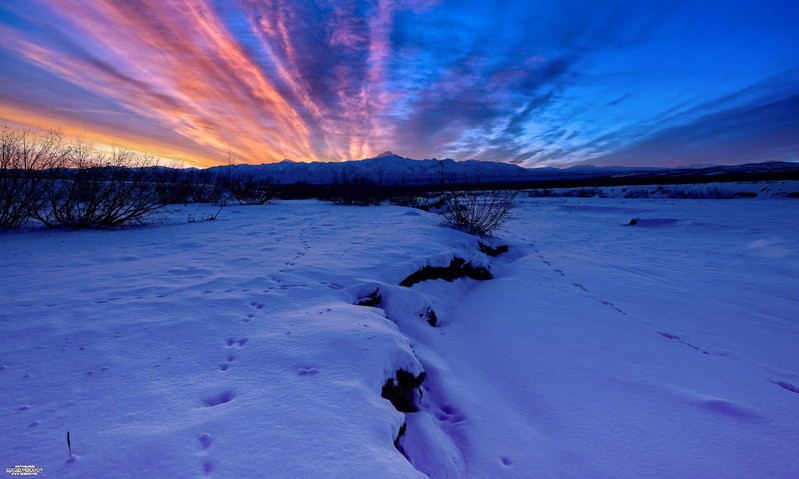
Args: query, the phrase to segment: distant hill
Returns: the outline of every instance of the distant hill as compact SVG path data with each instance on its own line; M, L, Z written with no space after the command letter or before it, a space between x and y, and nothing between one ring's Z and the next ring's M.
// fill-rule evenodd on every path
M418 160L402 157L389 151L372 158L342 162L320 162L304 163L287 160L275 164L218 166L209 169L218 175L232 174L236 176L241 175L284 185L299 183L314 185L328 185L356 180L365 180L387 186L419 186L445 184L471 184L553 186L579 184L641 184L646 182L659 183L718 181L740 181L750 177L754 179L799 179L799 163L772 162L730 166L714 166L696 165L680 168L599 167L582 165L564 169L554 168L526 168L506 163L470 160L457 162L451 159L430 159Z

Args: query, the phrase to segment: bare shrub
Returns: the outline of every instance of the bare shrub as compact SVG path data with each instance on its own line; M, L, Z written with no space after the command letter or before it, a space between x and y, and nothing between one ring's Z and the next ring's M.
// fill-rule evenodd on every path
M233 199L243 205L262 205L267 203L274 198L274 191L271 180L256 180L253 175L239 175L230 179L228 189Z
M417 195L410 195L403 195L393 196L388 200L391 205L399 206L420 209L423 202L422 198Z
M510 219L514 202L515 192L493 190L477 192L454 191L447 195L441 213L449 225L473 234L490 235L505 224Z
M364 206L380 204L386 197L385 188L377 182L370 179L368 177L360 176L351 171L344 171L335 178L329 189L325 199L339 205L359 205Z
M63 165L67 153L62 135L54 131L38 133L12 129L6 126L0 126L0 229L16 229L33 217L43 205L45 195L53 182L52 169Z
M201 170L195 172L192 178L192 201L198 203L209 203L213 204L228 203L226 181L220 178L215 177L211 171L207 170Z
M436 207L441 207L441 195L433 192L422 192L415 194L408 194L396 195L389 198L389 202L394 205L419 209L426 211Z
M729 199L734 197L733 194L723 189L713 186L705 189L699 188L692 188L674 187L666 190L665 194L667 198L674 199Z
M102 153L89 144L78 142L70 149L67 168L61 169L58 181L54 182L46 195L47 206L37 213L36 218L49 227L64 226L75 228L110 228L125 225L146 223L163 205L161 197L153 184L153 174L155 162L152 158L124 149L116 149L109 153Z
M166 205L183 204L187 204L192 201L192 197L195 189L195 179L196 171L192 169L182 169L174 165L170 167L155 167L152 172L153 186L156 190L162 203Z
M550 197L557 196L557 193L551 189L547 188L545 189L536 189L528 190L527 193L530 198Z

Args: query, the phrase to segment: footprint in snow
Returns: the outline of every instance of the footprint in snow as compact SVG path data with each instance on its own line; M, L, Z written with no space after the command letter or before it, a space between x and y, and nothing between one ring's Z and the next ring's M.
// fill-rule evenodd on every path
M763 420L763 417L757 412L734 402L719 398L711 397L704 397L699 399L696 403L700 407L714 413L734 419L749 422L758 422Z
M231 390L226 390L200 399L205 407L215 407L229 402L233 400L236 396L235 392Z
M445 422L452 424L457 424L461 423L465 421L465 417L461 414L455 409L449 406L443 406L439 411L435 413L435 417L440 421Z
M608 306L612 308L621 314L626 315L626 312L625 312L621 309L611 302L604 300L598 300L598 302L604 305Z
M213 441L212 437L208 434L207 433L203 433L198 436L198 440L202 449L206 450L209 448Z
M799 394L799 386L783 381L777 381L771 380L771 382L775 384L788 391Z
M578 283L572 283L572 285L581 290L587 293L589 293L588 289L583 285Z
M696 346L687 341L678 335L666 332L660 332L659 330L658 334L668 339L675 340L689 347L706 355L710 355L710 352Z
M249 338L240 338L228 337L225 342L228 347L239 346L237 347L242 347L247 343L248 339Z

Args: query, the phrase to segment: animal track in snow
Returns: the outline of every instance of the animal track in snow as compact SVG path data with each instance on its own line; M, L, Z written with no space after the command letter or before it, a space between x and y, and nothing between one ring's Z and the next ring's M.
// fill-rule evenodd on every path
M247 343L248 339L249 338L240 338L228 337L225 342L228 347L232 347L237 345L238 347L242 347Z
M775 384L788 391L793 392L799 394L799 386L783 381L776 381L772 380L771 382Z
M203 450L207 450L210 446L212 444L213 440L210 435L206 433L203 433L198 436L198 440Z
M277 288L279 289L283 291L284 291L295 288L301 288L309 286L306 284L301 283L297 283L295 284L282 284Z
M96 304L104 304L110 302L117 301L121 299L123 299L119 297L116 297L107 299L103 300L99 300L93 302Z
M230 369L231 365L236 359L236 355L232 353L227 356L226 361L227 362L221 363L218 368L222 371L227 371Z
M202 403L207 407L213 407L230 402L237 396L232 390L226 390L219 393L202 398Z
M604 305L608 306L612 308L621 314L625 315L628 314L621 309L611 302L604 300L599 299L598 302Z
M682 338L681 336L666 332L660 332L659 330L658 334L668 339L675 340L693 349L701 352L707 355L711 354L710 352L700 348L690 343Z
M758 422L763 420L763 417L756 411L731 401L719 398L711 397L704 397L699 399L696 403L699 407L717 414L744 421L751 422Z
M578 283L572 283L572 285L581 290L587 293L589 293L588 289L583 285Z
M251 307L259 310L264 308L264 303L260 303L256 301L251 301L249 304Z
M452 424L459 424L465 421L465 417L452 407L448 406L443 406L440 410L435 413L435 417L440 421L445 422Z

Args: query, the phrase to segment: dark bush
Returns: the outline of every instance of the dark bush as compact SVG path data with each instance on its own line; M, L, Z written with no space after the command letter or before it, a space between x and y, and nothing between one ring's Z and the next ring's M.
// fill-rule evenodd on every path
M228 189L232 198L240 204L245 205L263 205L274 199L275 193L270 180L256 180L253 175L245 176L242 175L233 177L229 180Z
M193 196L195 189L195 179L196 171L192 169L186 170L178 168L171 168L155 167L152 172L153 186L156 190L162 203L166 205L183 204L187 204L193 201Z
M215 177L210 170L201 170L194 173L192 180L192 202L198 203L225 204L229 201L228 197L229 193L224 179Z
M377 205L386 199L386 195L385 190L382 185L366 177L357 175L350 171L346 171L336 177L329 188L323 199L327 199L335 204L342 205L358 205L362 206Z
M163 205L161 197L153 185L154 159L123 149L116 149L110 153L103 153L84 143L77 143L70 150L67 167L59 169L57 179L45 194L45 205L34 216L48 227L63 226L74 228L110 228L125 225L146 223Z
M515 192L492 190L494 191L474 192L453 191L447 195L441 213L449 225L473 234L490 235L505 224L510 219L514 202Z
M402 193L400 189L400 193L391 196L388 201L394 205L419 209L424 211L428 211L442 208L446 199L440 192L429 192L421 191L413 193Z

